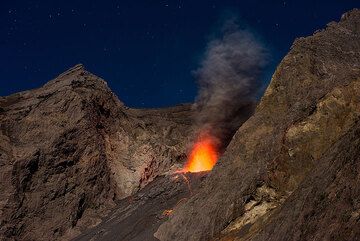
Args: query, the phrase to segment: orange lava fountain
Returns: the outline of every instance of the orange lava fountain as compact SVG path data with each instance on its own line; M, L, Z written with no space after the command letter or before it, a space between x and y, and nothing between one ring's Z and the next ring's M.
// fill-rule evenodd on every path
M189 157L188 161L185 166L180 172L196 172L209 171L213 168L216 163L218 158L218 154L216 142L215 138L209 135L200 135L197 141L194 145Z

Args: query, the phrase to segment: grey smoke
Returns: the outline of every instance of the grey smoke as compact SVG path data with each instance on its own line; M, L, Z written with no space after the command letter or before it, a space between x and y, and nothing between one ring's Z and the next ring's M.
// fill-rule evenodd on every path
M268 61L268 52L265 47L261 44L251 32L247 30L240 29L233 19L225 22L222 32L222 36L209 42L204 59L199 69L195 72L199 85L199 92L194 106L195 110L195 122L199 131L209 133L219 140L220 143L226 144L226 139L230 137L240 124L252 114L261 83L260 79L264 69Z

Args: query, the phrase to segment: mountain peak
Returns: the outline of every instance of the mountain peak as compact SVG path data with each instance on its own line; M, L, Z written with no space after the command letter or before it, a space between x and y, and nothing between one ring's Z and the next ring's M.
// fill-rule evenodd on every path
M44 87L58 89L65 86L75 86L80 84L91 83L96 85L100 84L102 86L106 86L107 88L107 84L104 80L97 76L86 70L83 64L78 64L74 66L65 71L44 85Z
M58 76L57 78L60 78L66 76L72 75L76 75L86 71L85 68L83 64L80 63L70 68Z

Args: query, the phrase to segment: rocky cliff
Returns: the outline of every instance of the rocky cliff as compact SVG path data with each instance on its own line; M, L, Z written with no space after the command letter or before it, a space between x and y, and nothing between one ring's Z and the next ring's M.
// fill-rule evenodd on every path
M252 117L238 130L221 159L210 174L203 187L184 204L176 208L168 221L161 225L155 235L160 240L253 240L358 240L360 227L359 210L360 159L359 148L360 86L360 10L353 10L343 15L339 23L330 22L325 30L317 31L313 36L297 39L288 54L279 65L266 92Z
M184 162L191 129L191 105L183 105L171 108L142 110L128 108L113 94L102 79L86 71L83 66L77 65L40 88L0 98L0 193L0 237L4 240L52 240L74 236L77 232L76 227L90 227L100 221L99 217L104 216L110 208L114 207L116 201L128 196L145 186L156 177L169 171L173 167Z

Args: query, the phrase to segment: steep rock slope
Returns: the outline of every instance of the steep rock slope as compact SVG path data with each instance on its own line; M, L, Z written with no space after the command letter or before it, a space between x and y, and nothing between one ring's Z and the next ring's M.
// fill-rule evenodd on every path
M354 238L356 233L349 230L359 228L359 220L357 214L358 203L357 199L348 200L347 197L356 197L356 191L347 190L347 195L340 190L348 177L354 177L353 184L359 185L356 163L354 171L348 166L338 170L337 167L359 161L356 149L339 161L335 166L331 166L331 160L335 160L337 155L347 151L339 149L345 139L340 138L347 133L357 143L353 130L360 116L360 10L355 9L343 15L339 23L330 23L325 30L316 32L313 36L297 39L288 54L279 65L265 94L252 117L238 130L223 156L210 174L201 190L185 203L175 209L169 220L160 226L155 235L159 240L208 240L216 238L224 240L252 240L259 230L263 230L267 220L272 220L271 226L258 236L256 240L305 240L304 237L319 237L315 240L327 240L323 230L319 225L308 225L304 222L298 227L295 219L297 214L305 214L304 207L307 191L313 192L323 184L318 179L314 187L310 187L316 173L330 171L331 180L324 173L324 189L333 184L334 188L323 192L327 201L333 200L335 194L338 201L335 206L337 211L345 215L346 225L335 223L331 233L338 237L334 234L343 226ZM308 216L309 221L329 224L331 204L324 202L323 209L316 209L321 203L317 198L322 195L320 190L314 196L314 200L309 204L314 210L309 215L316 215L313 219ZM271 219L272 213L286 201L284 211ZM289 217L285 217L293 205L296 209ZM286 236L286 232L297 232L292 236ZM327 150L337 149L324 157ZM345 202L346 209L340 209ZM285 237L280 238L276 231ZM355 145L348 148L359 148ZM336 180L335 175L341 175Z
M342 137L320 158L317 166L284 203L280 209L275 211L268 221L265 221L261 230L248 232L255 236L241 237L239 234L236 240L271 240L275 241L296 240L331 240L335 241L344 240L358 240L360 236L360 189L358 188L360 181L360 123L358 120L349 130L346 134Z
M191 105L184 105L170 108L143 110L126 108L110 90L103 80L85 70L82 65L78 65L38 89L23 92L0 98L0 240L52 240L69 238L77 234L77 227L90 227L100 221L99 217L106 214L110 207L114 207L116 201L139 190L157 176L169 171L173 165L183 162L191 130Z
M102 223L91 229L86 231L72 241L86 241L90 240L95 241L122 240L120 241L154 241L158 240L153 235L157 229L171 214L174 207L185 201L195 192L205 178L207 173L188 173L184 174L178 173L158 177L152 182L134 195L122 200L114 210L106 217Z

